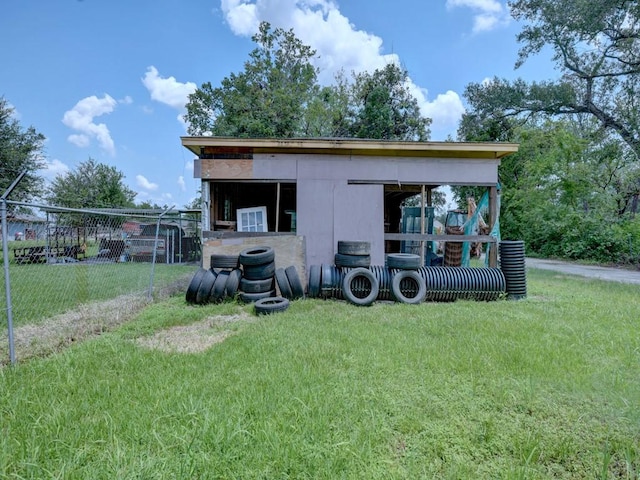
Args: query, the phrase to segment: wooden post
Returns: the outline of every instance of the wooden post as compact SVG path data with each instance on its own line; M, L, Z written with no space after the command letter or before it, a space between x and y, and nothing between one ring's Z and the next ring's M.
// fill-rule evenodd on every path
M492 231L498 218L497 201L497 187L492 185L489 189L489 227ZM490 249L489 253L488 266L494 268L498 266L498 243L494 243Z
M276 202L276 211L275 228L275 232L279 232L279 228L280 206L281 186L280 182L277 183Z
M421 212L420 216L421 224L420 232L423 236L425 233L425 186L424 183L421 187ZM421 266L424 266L425 262L425 258L424 249L425 244L422 239L419 243L420 247L420 258Z

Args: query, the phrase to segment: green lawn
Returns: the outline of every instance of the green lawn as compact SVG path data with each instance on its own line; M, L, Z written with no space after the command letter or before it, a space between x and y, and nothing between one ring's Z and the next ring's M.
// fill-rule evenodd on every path
M67 264L26 264L22 265L10 264L10 273L13 317L15 326L40 323L51 316L68 311L86 303L110 299L125 294L147 295L149 289L151 269L151 263L101 263L79 262ZM193 274L197 269L194 265L178 264L157 264L155 268L154 281L154 291L184 276ZM2 274L0 304L1 317L4 322L6 305L4 274Z
M519 301L463 302L418 305L382 304L363 309L339 301L297 300L285 313L255 318L249 306L230 304L197 307L185 305L183 294L151 305L126 326L74 346L58 354L0 370L0 478L181 478L442 479L638 478L640 471L640 300L637 287L565 277L550 272L529 271L527 299ZM206 319L209 325L201 335L227 339L200 353L172 353L140 346L137 341L172 326L195 325Z

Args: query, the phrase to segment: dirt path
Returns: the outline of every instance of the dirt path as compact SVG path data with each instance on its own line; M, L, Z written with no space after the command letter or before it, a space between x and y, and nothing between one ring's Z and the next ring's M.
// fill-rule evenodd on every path
M629 270L612 267L604 267L584 265L556 260L530 258L526 258L525 262L527 267L539 269L556 271L568 274L616 282L634 284L640 284L640 271L636 270Z

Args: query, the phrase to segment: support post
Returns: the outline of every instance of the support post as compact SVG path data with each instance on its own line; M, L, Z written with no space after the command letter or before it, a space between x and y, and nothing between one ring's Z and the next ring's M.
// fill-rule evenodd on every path
M280 207L281 191L281 186L280 182L277 182L276 199L276 205L275 226L275 232L278 232L279 230Z
M496 186L490 186L489 189L489 225L490 231L493 230L498 217L498 210L497 201L498 195ZM489 254L488 263L489 267L494 268L498 266L498 249L499 245L495 241L489 249Z
M155 268L157 252L158 241L160 226L161 221L163 216L173 209L175 205L164 210L159 216L157 220L156 231L155 235L153 252L152 257L152 264L150 276L150 282L147 296L150 301L152 297L153 287ZM165 255L168 250L168 236L167 238L165 248Z
M11 365L15 365L16 361L15 354L13 328L12 305L9 266L8 239L7 214L7 197L14 189L26 174L26 171L22 171L0 198L0 209L3 255L5 282L6 305L9 351L10 361Z
M421 187L421 193L420 226L420 230L421 236L425 234L425 187L424 183ZM420 247L420 261L421 266L425 266L425 256L424 251L425 243L422 239L419 243Z

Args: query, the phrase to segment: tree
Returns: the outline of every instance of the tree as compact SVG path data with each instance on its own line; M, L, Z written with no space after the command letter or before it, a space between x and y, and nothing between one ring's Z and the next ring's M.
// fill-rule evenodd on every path
M27 202L42 194L44 180L37 174L38 170L44 167L43 150L44 136L36 131L33 127L23 128L13 116L13 109L4 98L0 97L0 192L1 196L22 171L27 172L11 194L10 199L16 201ZM13 209L10 204L9 209Z
M349 113L353 119L348 131L353 137L391 140L422 141L428 140L430 134L429 127L431 120L421 115L418 103L407 87L408 72L395 64L389 64L381 69L376 69L373 73L365 72L354 75L354 80L351 89Z
M80 163L75 170L56 177L48 189L47 199L52 205L71 208L124 208L133 207L136 193L123 184L124 175L114 167L99 163L89 157L88 161Z
M284 138L289 137L351 137L396 140L428 140L430 119L421 116L418 104L408 88L408 72L395 64L370 72L355 74L348 80L342 71L337 74L333 86L320 86L317 82L317 69L310 64L316 52L296 38L292 30L272 29L268 23L262 22L258 33L251 38L259 45L251 52L242 72L225 77L216 89L207 81L189 97L185 119L189 123L188 132L193 135L211 134L216 136Z
M244 71L224 78L221 87L215 88L208 81L189 96L185 118L189 125L189 134L200 135L210 131L213 135L241 137L292 137L302 134L304 110L319 89L316 84L317 72L310 62L316 52L296 38L292 30L286 31L279 28L272 31L268 23L262 22L258 33L251 38L259 45L250 54L250 59L244 64Z
M512 15L518 20L527 23L516 39L522 44L516 67L521 66L530 56L539 53L547 44L554 52L553 60L562 75L558 81L530 82L519 79L513 82L496 78L492 81L467 86L465 94L473 112L485 118L491 117L545 115L551 116L585 114L594 117L602 128L616 133L640 159L640 3L632 0L602 0L595 2L580 0L515 0L510 3Z

